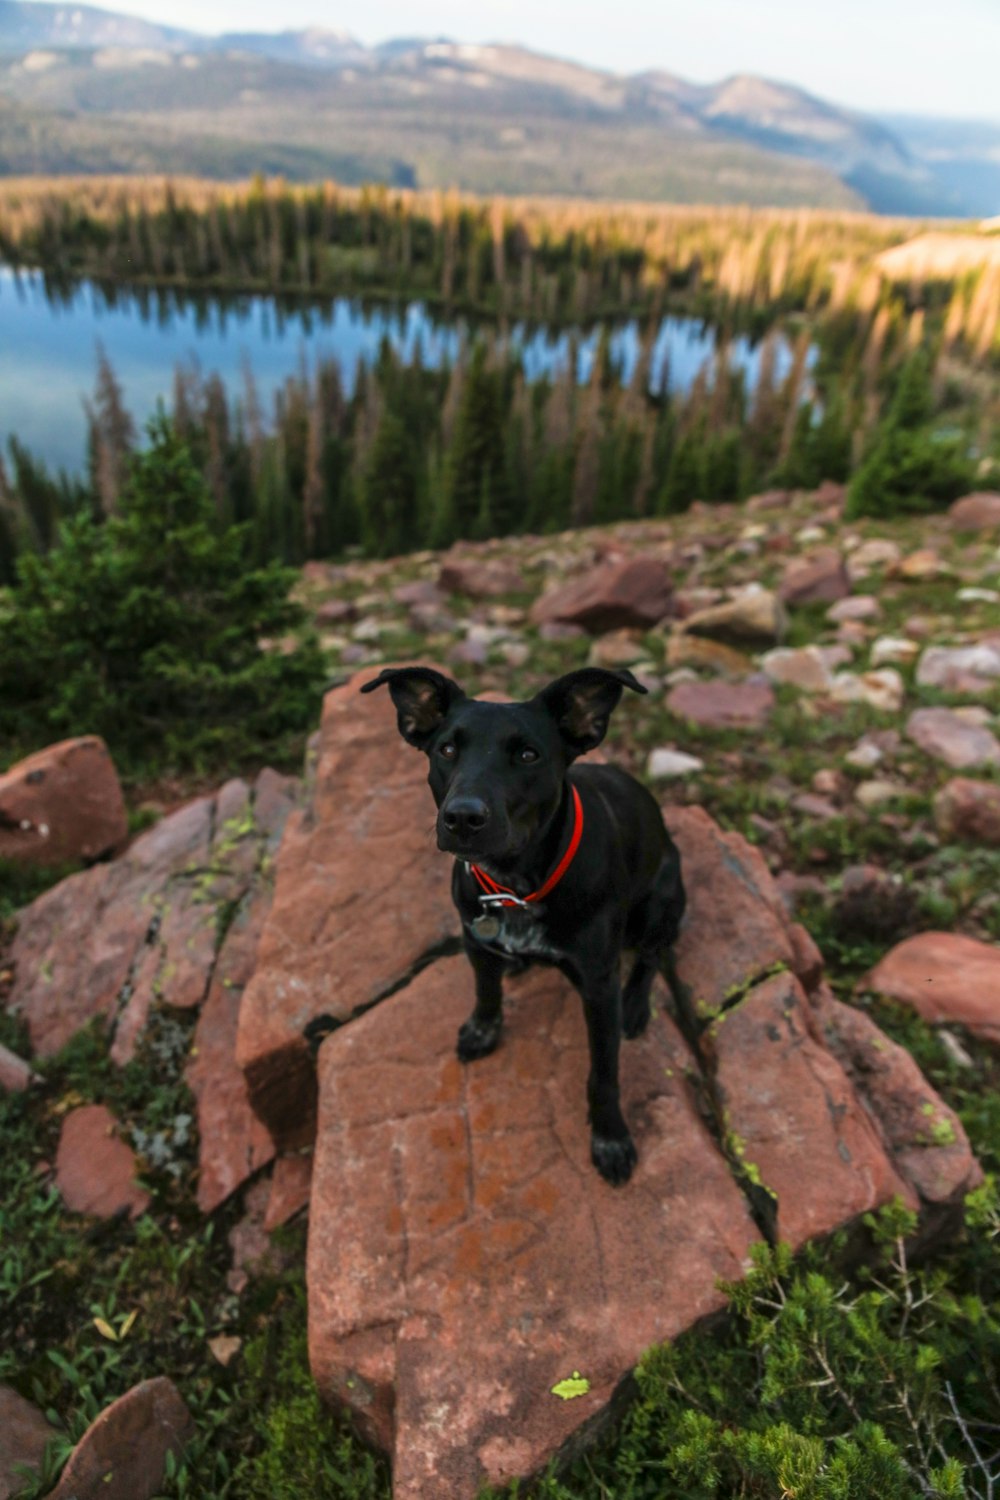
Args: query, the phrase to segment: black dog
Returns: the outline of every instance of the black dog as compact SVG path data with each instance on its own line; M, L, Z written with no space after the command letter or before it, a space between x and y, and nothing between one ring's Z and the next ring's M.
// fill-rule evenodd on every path
M627 1182L638 1156L619 1104L619 1042L640 1035L650 1018L650 989L666 948L675 940L685 903L679 858L652 795L625 772L601 764L567 768L601 742L624 687L646 692L630 672L585 668L558 679L529 701L498 705L469 699L455 682L431 668L386 669L361 691L389 685L403 738L429 756L429 783L437 805L438 847L456 856L452 893L463 923L464 946L475 972L477 1004L458 1034L458 1057L465 1062L490 1054L499 1044L502 1021L502 977L505 967L537 960L557 965L580 991L585 1009L591 1062L588 1084L592 1160L600 1173L615 1186ZM620 956L625 946L638 951L623 994L620 987Z

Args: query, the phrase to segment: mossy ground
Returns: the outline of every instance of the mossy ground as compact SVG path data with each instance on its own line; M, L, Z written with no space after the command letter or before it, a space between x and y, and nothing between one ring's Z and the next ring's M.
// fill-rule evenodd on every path
M40 1069L43 1083L26 1095L0 1097L0 1375L48 1411L60 1432L45 1477L24 1495L40 1496L69 1447L100 1408L139 1379L160 1372L176 1379L195 1417L198 1437L164 1483L164 1500L387 1500L389 1474L315 1398L306 1355L303 1224L282 1231L285 1269L256 1277L239 1299L227 1288L228 1233L242 1213L239 1198L205 1221L193 1203L197 1149L193 1104L182 1078L191 1022L161 1011L134 1062L120 1072L109 1063L103 1035L91 1029ZM537 1482L544 1500L736 1500L886 1500L935 1495L987 1500L1000 1489L1000 1212L991 1182L969 1205L964 1235L915 1269L905 1257L905 1223L890 1213L871 1225L874 1266L845 1272L836 1241L791 1263L780 1251L762 1255L724 1322L650 1354L637 1373L636 1397L617 1427L565 1472ZM1000 939L1000 852L941 844L931 817L932 798L950 773L903 740L892 771L908 788L903 801L866 814L850 798L825 822L794 813L789 800L821 770L842 767L852 784L866 774L843 767L843 755L870 729L901 728L900 717L857 706L825 711L784 689L766 735L696 731L671 717L662 693L622 705L609 739L609 755L643 775L649 749L668 742L697 753L707 767L695 780L658 786L661 797L702 803L723 826L740 830L786 871L820 876L828 890L806 904L805 919L823 950L835 990L852 998L856 981L899 936L930 925ZM75 1103L108 1102L143 1155L154 1207L139 1222L95 1226L66 1212L49 1181L61 1118ZM1000 1058L961 1036L965 1056L907 1013L864 999L886 1031L906 1045L960 1117L987 1172L1000 1170ZM956 605L958 586L1000 572L987 544L950 541L938 530L943 556L959 574L915 585L872 576L882 610L878 633L896 636L917 613L932 622L932 639L946 641L995 623L989 604ZM460 633L430 639L414 632L391 588L415 576L433 576L432 559L411 557L390 565L361 564L336 594L358 598L385 623L372 658L444 661ZM589 641L547 642L522 624L528 659L513 668L492 645L483 668L454 668L470 691L496 687L515 697L587 660ZM677 533L722 532L698 583L774 582L785 559L740 553L737 539L751 518L737 511L716 524L685 517ZM901 896L862 914L838 890L843 869L868 859L901 877ZM32 876L0 869L0 923L64 871ZM858 526L859 535L891 535L906 551L927 543L927 522ZM790 644L833 639L822 608L793 614ZM509 544L534 588L545 581L547 540ZM242 1347L225 1369L212 1355L208 1341L221 1333L238 1337ZM947 700L916 685L905 667L907 710ZM649 661L665 671L665 636L653 631L641 643ZM17 1023L0 1010L0 1041L25 1049ZM128 791L137 810L158 790L137 780ZM327 643L327 666L345 676L341 645ZM456 597L449 607L460 621L472 607ZM308 603L327 597L312 583L301 590ZM526 594L501 601L514 609L530 602ZM1000 692L981 700L996 715Z

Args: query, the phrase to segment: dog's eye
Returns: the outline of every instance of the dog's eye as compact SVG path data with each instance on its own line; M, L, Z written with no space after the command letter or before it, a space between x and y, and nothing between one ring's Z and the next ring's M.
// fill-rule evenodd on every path
M449 761L454 760L457 754L457 748L454 742L449 741L443 743L438 749L439 755L444 759Z
M517 752L516 759L519 764L534 764L540 759L538 751L530 747L524 746Z

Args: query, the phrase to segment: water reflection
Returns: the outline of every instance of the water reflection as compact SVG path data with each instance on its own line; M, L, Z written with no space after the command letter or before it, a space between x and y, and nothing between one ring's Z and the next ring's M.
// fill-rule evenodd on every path
M398 304L347 298L312 301L239 294L193 294L172 289L131 288L58 278L0 267L0 443L12 433L51 465L77 472L84 462L86 438L85 401L93 389L98 346L103 347L123 387L127 403L140 426L161 399L169 400L175 367L195 363L204 373L217 372L233 394L241 390L249 367L266 411L275 390L304 364L337 358L347 391L353 388L359 364L374 361L384 338L408 361L418 357L431 367L454 361L478 328L468 318L445 318L419 300ZM716 331L695 318L666 317L657 330L650 363L650 386L685 392L716 353ZM590 377L602 330L597 325L570 331L520 322L494 334L520 351L527 377L533 381L564 369L575 345L579 380ZM608 325L611 355L625 382L632 380L642 349L644 332L634 320ZM732 340L728 354L752 389L757 377L761 349L743 337ZM792 347L782 338L776 350L776 375L781 379L792 363Z

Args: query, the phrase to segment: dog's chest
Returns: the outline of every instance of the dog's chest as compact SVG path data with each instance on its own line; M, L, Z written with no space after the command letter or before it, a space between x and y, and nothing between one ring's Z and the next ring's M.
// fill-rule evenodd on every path
M562 950L554 944L543 920L516 910L494 909L487 920L479 919L468 925L472 935L478 943L492 951L513 957L537 958L555 961L562 957Z

